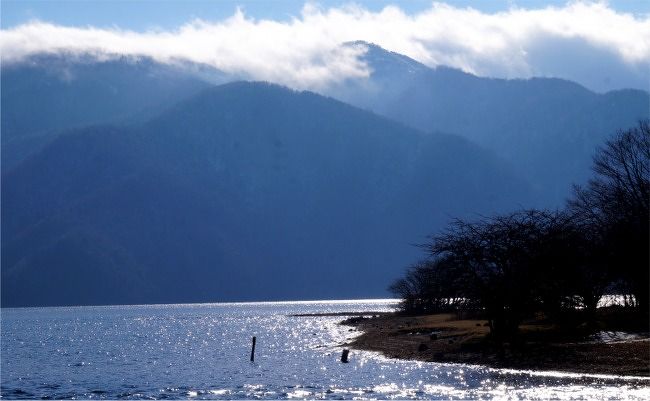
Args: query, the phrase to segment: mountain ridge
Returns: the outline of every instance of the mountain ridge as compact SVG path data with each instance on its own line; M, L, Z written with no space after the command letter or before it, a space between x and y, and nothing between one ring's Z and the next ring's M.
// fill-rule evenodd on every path
M60 136L27 162L3 175L2 306L69 304L72 300L56 294L85 294L76 303L141 303L146 292L146 302L198 302L211 301L383 296L387 284L418 251L409 246L453 214L506 209L531 199L530 191L497 158L459 137L425 134L348 105L308 92L296 92L270 84L236 83L210 89L162 113L158 118L128 127L94 127ZM55 277L92 277L93 266L99 268L98 297L76 288L88 279L63 283ZM132 270L128 286L114 288L122 276ZM342 286L344 282L363 284L363 288ZM49 282L57 282L58 288L47 287Z

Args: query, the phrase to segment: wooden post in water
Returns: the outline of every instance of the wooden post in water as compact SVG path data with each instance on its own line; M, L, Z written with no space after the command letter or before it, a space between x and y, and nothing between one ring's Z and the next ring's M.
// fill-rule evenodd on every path
M254 358L256 343L256 338L254 335L252 338L252 347L250 359L251 362L254 362Z
M348 363L348 357L349 351L348 349L344 349L341 356L341 362L344 363Z

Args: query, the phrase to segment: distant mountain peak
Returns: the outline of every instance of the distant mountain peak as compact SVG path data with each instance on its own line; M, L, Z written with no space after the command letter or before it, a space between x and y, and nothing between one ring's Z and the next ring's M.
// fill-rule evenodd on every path
M376 44L359 40L358 41L346 42L342 45L353 47L362 47L367 50L361 58L375 71L382 73L386 73L390 71L398 72L419 73L430 69L429 67L405 55L387 50Z

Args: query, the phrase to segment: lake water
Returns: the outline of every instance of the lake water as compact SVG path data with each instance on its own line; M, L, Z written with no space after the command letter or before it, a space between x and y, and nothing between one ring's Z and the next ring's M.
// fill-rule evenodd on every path
M77 398L140 399L144 398L229 399L275 399L298 398L325 399L488 399L496 398L531 399L649 399L650 381L607 376L585 376L568 374L498 370L475 366L391 360L374 353L351 350L349 364L340 363L341 345L359 333L337 324L343 317L292 317L291 314L357 311L388 311L395 306L394 300L369 300L365 301L345 301L91 307L2 309L1 314L1 397L6 398ZM252 335L257 337L256 361L249 362Z

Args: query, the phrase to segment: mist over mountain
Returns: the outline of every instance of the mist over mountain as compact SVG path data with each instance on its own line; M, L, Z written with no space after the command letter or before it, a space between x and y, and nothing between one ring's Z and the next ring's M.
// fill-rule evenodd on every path
M532 201L531 188L497 157L462 138L451 135L422 132L314 93L294 91L269 84L239 82L207 89L145 122L84 127L61 134L37 153L3 174L2 209L2 306L282 299L305 299L383 296L387 284L421 252L412 246L454 216L507 210Z
M538 206L558 207L563 203L574 183L581 183L590 175L589 166L596 147L618 129L634 126L638 119L649 117L650 99L647 92L630 89L597 94L571 81L546 78L515 80L482 78L446 67L430 68L412 59L365 42L351 42L343 45L366 53L361 57L371 72L368 78L349 79L320 89L321 93L368 110L426 132L434 131L460 135L490 150L516 168L538 193ZM236 80L242 77L223 73L209 66L189 63L171 65L161 64L146 58L121 57L98 61L90 57L40 56L2 67L2 165L5 170L11 168L44 145L62 130L87 124L120 121L143 121L177 102L211 85Z
M135 58L119 57L101 61L91 56L72 56L38 55L22 63L2 65L1 94L2 164L4 169L10 168L52 140L61 130L91 124L124 121L144 121L179 101L215 83L226 82L226 77L214 69L191 64L164 65L145 58Z
M443 67L431 69L405 56L387 51L377 46L363 42L353 42L345 45L368 48L363 58L373 72L368 79L349 80L328 90L328 94L346 102L369 110L427 132L438 131L457 134L491 150L513 164L539 192L542 205L555 207L564 201L573 183L581 183L589 177L591 160L596 147L617 130L634 126L638 120L650 116L650 100L648 92L631 89L613 91L602 94L595 93L573 82L559 79L541 78L511 80L482 78L454 69Z

